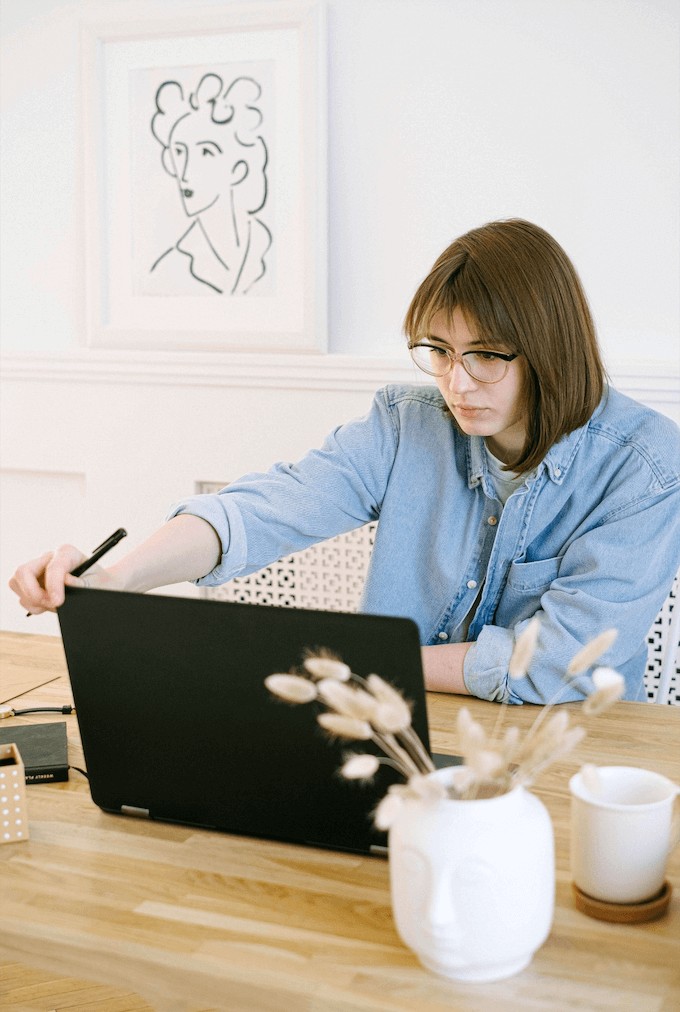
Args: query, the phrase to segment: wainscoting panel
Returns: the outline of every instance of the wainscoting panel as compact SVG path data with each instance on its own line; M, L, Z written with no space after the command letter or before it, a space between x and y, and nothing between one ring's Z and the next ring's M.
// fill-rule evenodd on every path
M65 530L71 532L76 543L85 539L86 483L85 474L1 469L0 474L0 502L2 506L2 523L0 527L0 563L2 578L0 593L0 626L3 630L26 631L26 618L15 596L7 587L7 581L18 565L37 554L42 548L63 543ZM47 614L30 617L31 632L54 635L59 633L56 615Z

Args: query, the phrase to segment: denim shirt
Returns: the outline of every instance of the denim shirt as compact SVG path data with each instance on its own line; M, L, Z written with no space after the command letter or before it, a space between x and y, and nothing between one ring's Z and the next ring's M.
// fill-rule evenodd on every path
M422 645L472 641L464 662L464 682L472 695L495 701L546 703L565 687L562 675L570 659L585 642L609 627L617 627L619 637L599 662L617 668L626 679L626 699L643 700L647 633L669 590L680 562L680 431L672 421L610 388L588 423L555 443L535 472L501 505L489 474L484 439L460 434L435 387L394 385L379 390L367 415L336 428L320 447L295 464L278 462L267 473L249 474L215 494L194 496L176 504L169 516L187 512L206 519L220 535L223 554L216 568L196 583L210 587L257 570L289 554L373 520L380 520L360 609L365 612L409 617L418 624ZM510 681L507 667L516 638L535 613L542 619L539 642L528 677ZM583 699L584 687L577 682L560 693L559 701Z

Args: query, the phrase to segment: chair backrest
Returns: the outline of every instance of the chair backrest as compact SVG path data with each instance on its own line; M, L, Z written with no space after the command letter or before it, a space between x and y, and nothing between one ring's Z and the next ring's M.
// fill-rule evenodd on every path
M375 536L376 523L369 523L363 527L312 546L305 550L286 557L248 576L238 577L219 587L205 589L204 594L211 599L288 607L338 611L354 611L358 609Z
M648 657L645 678L645 684L648 698L656 703L680 705L680 571L676 576L672 587L648 634Z
M378 523L373 522L350 532L312 546L304 551L293 554L249 576L238 577L220 587L204 589L203 595L211 599L268 605L326 610L357 611ZM648 658L645 676L645 690L650 701L680 705L679 577L674 584L648 635ZM200 486L200 492L216 491L225 485L207 483Z

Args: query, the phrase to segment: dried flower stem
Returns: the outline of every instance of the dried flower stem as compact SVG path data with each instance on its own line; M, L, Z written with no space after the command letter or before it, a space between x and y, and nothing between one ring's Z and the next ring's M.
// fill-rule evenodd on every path
M394 735L384 734L374 730L373 738L374 742L379 745L387 755L391 757L399 766L403 774L407 779L414 774L423 772L409 753L399 743Z
M405 745L409 750L418 764L421 772L434 772L436 768L433 763L429 754L425 749L418 735L409 727L402 733Z

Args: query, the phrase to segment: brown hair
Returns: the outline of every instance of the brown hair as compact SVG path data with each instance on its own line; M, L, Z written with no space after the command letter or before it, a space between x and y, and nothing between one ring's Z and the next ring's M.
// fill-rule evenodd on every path
M493 222L464 234L442 253L414 295L404 320L404 330L411 343L427 337L433 316L442 311L449 317L458 306L471 329L491 347L501 346L524 357L524 393L527 404L528 431L526 443L518 458L507 464L512 471L525 472L536 467L557 440L587 422L603 395L606 377L588 304L575 268L560 245L543 229L519 218Z

